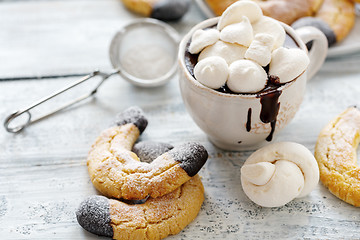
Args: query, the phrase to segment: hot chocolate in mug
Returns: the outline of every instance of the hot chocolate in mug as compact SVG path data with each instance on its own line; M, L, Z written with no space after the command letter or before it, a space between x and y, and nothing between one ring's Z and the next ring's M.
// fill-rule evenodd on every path
M284 46L288 48L287 44L300 49L308 54L310 60L310 64L304 72L293 80L274 88L265 89L257 93L236 94L218 91L205 86L195 79L193 72L193 68L197 60L197 56L193 56L189 53L188 48L192 37L195 31L199 29L206 29L216 27L220 17L206 20L193 27L180 43L178 56L178 60L180 67L180 87L181 93L186 109L195 122L207 135L210 141L220 148L227 150L233 150L254 149L264 144L273 140L273 136L287 125L297 112L304 97L307 80L312 78L322 65L326 57L327 51L327 41L322 32L315 28L311 27L305 27L295 30L287 25L279 22L286 32L286 40ZM305 44L311 41L313 42L311 50L308 52Z

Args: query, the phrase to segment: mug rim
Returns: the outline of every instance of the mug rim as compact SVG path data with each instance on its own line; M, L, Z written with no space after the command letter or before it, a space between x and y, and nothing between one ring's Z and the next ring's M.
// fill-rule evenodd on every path
M263 94L258 92L256 93L225 93L217 91L202 84L193 77L190 73L186 66L185 62L185 58L186 46L195 31L199 29L203 29L211 26L217 23L220 17L215 17L203 21L192 27L190 31L183 37L179 45L178 60L180 64L181 70L185 72L186 79L194 86L204 91L206 91L210 94L217 95L222 97L239 98L243 98L248 99L257 98ZM287 34L293 39L300 49L304 51L308 54L307 48L305 44L296 33L295 30L288 25L284 23L272 18L274 20L280 23L284 29ZM290 87L300 77L307 71L307 69L303 72L292 81L286 83L278 88L278 90L282 91Z

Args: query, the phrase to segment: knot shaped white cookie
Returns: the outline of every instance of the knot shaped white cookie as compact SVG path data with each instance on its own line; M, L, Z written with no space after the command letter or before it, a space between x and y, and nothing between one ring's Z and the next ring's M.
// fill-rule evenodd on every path
M302 145L291 142L280 142L265 146L252 154L246 161L241 169L241 180L243 189L245 193L252 201L261 206L266 207L278 207L286 204L294 199L306 196L315 188L319 180L319 169L316 160L310 151Z

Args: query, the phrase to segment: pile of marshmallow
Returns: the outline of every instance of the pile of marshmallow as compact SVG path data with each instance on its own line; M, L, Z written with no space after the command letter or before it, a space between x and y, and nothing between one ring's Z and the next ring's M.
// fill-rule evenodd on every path
M306 53L300 49L283 47L286 35L285 31L279 22L271 18L264 16L260 7L254 2L246 0L236 2L226 9L218 21L217 28L204 29L199 29L194 32L189 48L190 54L199 54L198 61L194 69L194 76L199 82L208 87L214 89L218 89L226 84L230 90L236 93L255 93L260 91L265 88L269 75L278 77L280 83L285 83L293 80L306 70L309 63L309 59ZM268 73L262 68L269 65L269 69Z

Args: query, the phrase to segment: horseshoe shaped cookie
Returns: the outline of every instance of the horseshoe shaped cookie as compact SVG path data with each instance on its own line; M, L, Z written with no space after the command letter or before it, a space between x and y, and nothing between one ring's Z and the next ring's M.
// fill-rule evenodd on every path
M168 194L158 198L149 198L144 204L130 204L100 196L90 196L81 203L76 213L77 219L79 223L83 228L92 233L117 239L127 240L134 239L138 240L147 239L161 239L178 233L193 220L194 220L198 213L204 200L204 189L199 176L196 175L174 191Z
M343 112L334 119L320 132L315 149L315 156L318 162L320 173L320 179L322 182L329 190L333 194L344 201L355 206L360 206L360 168L357 164L356 149L360 141L360 113L359 109L352 107Z
M148 197L156 198L172 192L198 173L198 172L205 163L208 157L206 149L201 145L197 143L186 143L176 147L158 157L152 163L141 162L137 155L131 150L135 142L139 136L145 129L147 125L147 121L141 109L137 107L133 107L126 110L117 117L117 126L104 130L96 140L89 153L87 162L89 174L96 189L106 196L120 199L137 200L144 199Z

